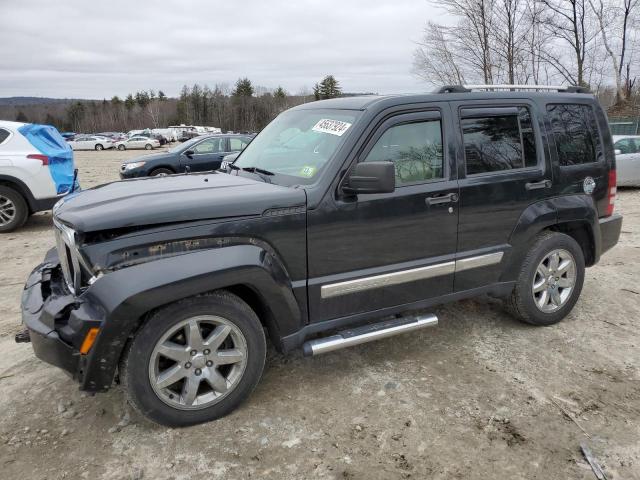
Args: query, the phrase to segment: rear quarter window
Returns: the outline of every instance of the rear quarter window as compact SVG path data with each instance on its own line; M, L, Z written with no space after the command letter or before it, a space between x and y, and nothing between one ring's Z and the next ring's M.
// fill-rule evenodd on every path
M0 128L0 144L3 144L9 138L10 134L11 133L7 130L2 128Z
M547 108L551 124L560 166L565 167L597 162L601 156L602 150L601 142L594 112L592 106L581 104L549 104Z

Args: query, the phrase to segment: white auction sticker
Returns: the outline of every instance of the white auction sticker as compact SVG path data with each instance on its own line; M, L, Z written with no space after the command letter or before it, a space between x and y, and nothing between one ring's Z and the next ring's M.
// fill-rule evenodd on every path
M311 129L317 132L326 133L334 135L341 136L347 131L352 124L350 123L329 119L322 119Z

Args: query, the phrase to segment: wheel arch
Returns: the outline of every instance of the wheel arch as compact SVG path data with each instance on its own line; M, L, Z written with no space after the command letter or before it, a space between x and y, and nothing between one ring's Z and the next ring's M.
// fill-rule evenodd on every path
M501 280L506 281L515 280L516 273L519 269L519 264L536 237L541 232L547 230L555 231L569 235L578 243L583 251L586 266L591 266L598 262L600 255L600 235L597 209L591 196L583 195L569 195L547 199L529 205L521 214L509 238L512 249L506 261Z
M292 292L291 281L277 258L257 245L238 245L170 257L122 269L103 276L85 294L87 298L101 305L105 313L105 321L86 362L82 384L84 389L95 391L107 390L111 385L118 364L127 342L149 318L151 313L167 305L183 299L208 293L218 290L227 290L244 300L256 313L268 332L271 340L277 348L281 348L280 338L299 329L303 318L300 308ZM211 271L211 265L216 265L215 270Z
M12 188L22 195L25 199L29 208L30 213L34 213L37 209L36 201L27 185L17 178L5 175L0 175L0 185L4 185L8 187Z

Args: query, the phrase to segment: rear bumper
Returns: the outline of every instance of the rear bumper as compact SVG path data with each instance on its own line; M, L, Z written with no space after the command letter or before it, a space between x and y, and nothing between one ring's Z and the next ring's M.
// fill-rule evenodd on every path
M619 239L621 231L623 217L619 214L615 214L608 217L602 218L599 219L599 223L601 239L600 246L600 254L604 253L616 245Z
M100 327L103 322L99 309L68 292L64 283L56 249L52 249L47 254L43 263L33 271L26 282L22 296L22 320L28 331L35 355L40 359L63 370L80 382L82 389L91 391L98 390L92 387L95 382L88 382L85 374L91 355L80 355L80 347L90 328Z

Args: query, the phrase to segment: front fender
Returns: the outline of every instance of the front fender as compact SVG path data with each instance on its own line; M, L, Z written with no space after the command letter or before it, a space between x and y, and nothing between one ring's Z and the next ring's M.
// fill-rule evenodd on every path
M292 291L292 282L280 261L273 255L259 246L251 244L232 246L195 252L152 261L111 272L98 279L82 296L83 300L101 306L104 312L104 320L99 334L83 366L83 387L92 391L108 389L111 385L120 356L129 336L139 327L145 314L154 309L178 300L210 291L236 285L244 285L259 293L277 321L276 325L269 325L270 331L276 330L278 337L300 329L302 315Z

